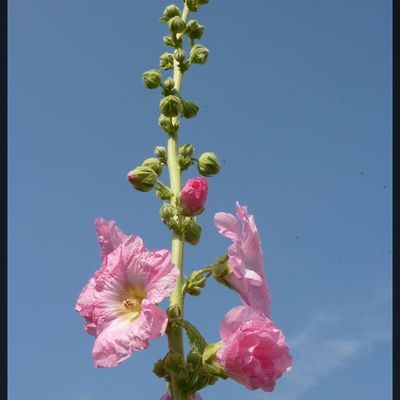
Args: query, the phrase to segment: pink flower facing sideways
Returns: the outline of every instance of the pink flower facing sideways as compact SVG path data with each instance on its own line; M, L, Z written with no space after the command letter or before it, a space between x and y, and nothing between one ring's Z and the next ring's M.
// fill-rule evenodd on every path
M75 309L86 321L85 331L96 337L92 353L95 367L113 367L118 365L127 358L135 351L147 348L151 339L155 339L164 334L168 320L165 312L156 305L173 292L179 272L178 268L170 262L171 254L166 250L149 251L144 245L140 237L133 235L128 236L123 234L113 221L108 221L100 218L95 221L99 242L102 249L102 266L94 275L83 289L77 301Z
M216 355L217 361L229 376L249 389L253 390L261 388L265 391L270 392L274 390L276 380L291 369L292 361L283 333L279 330L267 316L255 308L247 306L238 306L229 311L225 316L221 324L220 332L222 340L222 344Z
M208 191L208 182L204 177L200 176L200 177L189 179L186 183L180 194L180 204L184 211L184 215L194 215L199 212L203 209L207 199Z
M238 291L244 304L252 306L262 311L268 316L270 309L270 296L265 277L263 254L258 232L253 215L248 215L247 207L241 206L237 201L236 206L236 212L237 218L229 213L220 212L215 214L214 218L214 222L220 234L232 240L232 243L228 250L228 262L231 272L223 278ZM239 221L242 223L240 228Z

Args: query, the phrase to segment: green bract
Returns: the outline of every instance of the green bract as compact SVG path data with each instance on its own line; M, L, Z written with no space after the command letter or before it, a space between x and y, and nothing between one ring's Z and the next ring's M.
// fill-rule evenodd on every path
M165 52L160 57L160 68L163 68L161 69L166 70L173 69L174 65L174 59L173 54Z
M165 80L164 85L165 89L170 92L175 86L175 81L170 77Z
M183 156L184 157L191 157L193 154L195 150L194 146L190 144L184 144L179 147L179 154Z
M201 175L206 176L212 176L217 174L220 170L220 164L218 158L215 153L211 152L206 152L201 155L198 160L198 170Z
M209 52L207 48L202 45L198 44L197 44L192 47L190 54L190 58L189 62L192 64L205 64L207 60Z
M173 95L171 95L166 97L160 101L160 107L161 113L167 117L175 117L182 113L183 109L183 106L181 101L178 96Z
M149 89L154 89L160 86L160 85L162 81L162 77L159 71L154 69L147 71L143 73L143 77L142 78L145 86Z

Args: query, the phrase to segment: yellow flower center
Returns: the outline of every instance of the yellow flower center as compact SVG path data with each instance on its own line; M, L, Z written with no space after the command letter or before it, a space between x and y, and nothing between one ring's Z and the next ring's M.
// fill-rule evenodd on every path
M131 321L133 321L139 317L141 310L141 304L142 300L146 297L146 293L144 291L133 288L129 288L126 292L122 302L122 311L125 316Z

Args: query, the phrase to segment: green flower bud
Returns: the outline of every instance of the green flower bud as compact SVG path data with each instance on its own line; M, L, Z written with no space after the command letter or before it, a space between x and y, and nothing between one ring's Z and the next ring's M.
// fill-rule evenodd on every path
M154 374L159 377L162 378L168 375L168 373L165 369L163 365L163 360L161 359L154 364L153 371Z
M165 52L160 57L160 68L164 70L166 70L173 69L174 65L174 59L173 54Z
M154 69L147 71L143 73L143 77L142 78L145 86L149 89L155 89L160 86L160 85L162 81L162 77L159 71Z
M192 47L190 54L190 64L205 64L207 60L209 52L209 50L205 47L199 44L197 44Z
M164 85L165 89L170 92L175 86L175 82L173 78L169 77L165 80Z
M200 4L199 5L199 0L185 0L185 2L189 10L193 12L197 12L199 8Z
M171 119L163 115L162 114L159 118L158 122L160 127L166 132L171 134L176 133L179 129L179 127L180 123L178 118L176 121L172 122Z
M163 39L163 41L166 46L175 47L175 44L173 38L170 36L164 36Z
M179 147L179 154L183 156L184 157L191 157L193 154L195 150L194 146L190 144L184 144Z
M198 353L194 351L192 351L188 354L187 359L187 363L192 364L194 368L195 367L199 366L202 362L202 356Z
M169 200L173 197L173 193L170 188L164 185L160 185L156 190L156 196L162 200Z
M198 161L198 170L201 175L206 176L212 176L217 174L220 170L220 164L218 159L215 153L211 152L206 152L201 155Z
M176 16L180 16L181 14L180 9L175 5L174 4L167 6L164 10L162 19L163 21L167 21L172 18Z
M180 384L181 385L185 385L189 376L189 372L186 366L184 367L179 367L176 371L176 376L177 380Z
M161 208L160 210L160 214L161 218L165 221L169 221L175 215L175 211L173 207L172 206L168 204L164 204Z
M167 315L169 320L178 319L180 319L182 316L182 310L180 306L178 305L174 305L167 308Z
M168 20L168 26L170 31L175 34L181 33L185 30L186 26L185 22L178 16L175 16Z
M184 366L185 364L185 360L182 355L174 351L170 350L167 354L164 359L163 365L166 370L170 372L175 372L180 366Z
M179 48L180 49L175 50L174 55L174 57L178 62L183 63L185 61L186 57L186 53L183 49Z
M154 155L159 158L161 162L166 163L166 157L167 159L166 152L166 148L162 146L156 146L154 151Z
M185 118L190 119L196 116L199 110L199 108L197 104L194 102L189 100L187 101L183 101L183 110L182 114Z
M143 192L147 192L151 190L155 185L157 181L158 177L156 173L149 167L144 166L140 166L129 172L127 177L129 182L133 185L135 189Z
M199 24L198 21L194 20L190 20L187 24L185 32L190 39L192 40L201 39L202 36L204 32L205 28L204 26Z
M183 109L183 106L181 101L180 98L174 95L171 95L166 97L160 101L160 107L161 113L167 117L171 117L169 118L175 117L182 113Z
M198 243L200 239L202 230L200 225L196 222L193 219L184 234L184 239L189 243L193 245L199 244Z
M144 160L142 164L142 166L146 166L150 168L156 173L158 177L162 174L163 167L162 164L159 159L155 158L149 158L145 160Z

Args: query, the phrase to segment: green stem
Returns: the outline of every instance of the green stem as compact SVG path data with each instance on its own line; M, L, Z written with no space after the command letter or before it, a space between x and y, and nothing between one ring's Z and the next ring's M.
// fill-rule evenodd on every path
M183 234L174 232L172 238L172 244L171 248L172 258L172 263L178 267L180 271L176 286L170 298L170 306L180 306L183 318L183 312L184 300L182 288L183 282L183 269L184 239ZM174 196L172 200L174 206L178 205L180 190L181 192L181 173L177 159L178 151L178 133L174 134L170 134L168 140L168 165L170 180L170 186ZM169 349L178 353L184 356L183 335L182 328L178 327L174 327L168 331L168 341ZM176 381L176 377L172 374L171 381L171 385L173 400L187 400L187 396L180 389ZM182 83L183 74L178 67L178 63L174 59L174 73L173 78L175 82L175 88L180 94ZM182 14L182 20L186 22L189 14L189 10L185 4Z

